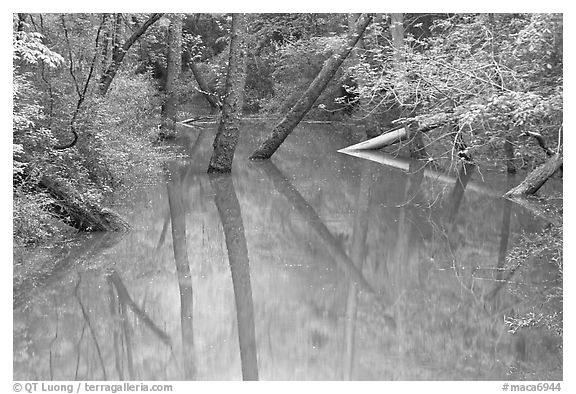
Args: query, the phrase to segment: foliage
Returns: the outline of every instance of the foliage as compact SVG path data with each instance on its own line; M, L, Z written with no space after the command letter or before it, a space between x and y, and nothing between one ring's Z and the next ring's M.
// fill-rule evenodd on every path
M400 51L391 44L388 16L376 15L364 38L364 44L349 58L307 116L318 119L342 119L354 104L354 119L383 130L391 120L402 116L425 122L442 113L454 113L456 129L440 129L429 135L430 151L434 157L452 158L455 135L464 139L476 161L500 163L504 155L501 148L505 139L512 142L518 162L528 166L539 164L546 156L528 133L540 133L551 149L561 148L562 100L562 16L555 14L405 14L405 44ZM143 14L77 14L73 17L57 14L28 14L15 25L13 38L14 54L14 175L25 174L32 185L40 174L52 174L69 179L74 186L100 200L112 194L145 164L144 176L156 160L145 160L155 150L151 142L154 137L166 68L167 19L163 18L150 28L127 55L108 95L104 99L98 96L97 80L109 63L111 47L123 42L147 16ZM317 74L326 60L344 41L349 28L346 14L258 14L249 18L247 79L244 94L244 112L279 116L294 104ZM213 93L221 95L227 69L230 14L187 14L184 20L182 76L176 89L182 112L188 112L199 95L189 65L193 60ZM76 147L59 152L50 147L71 141L74 128L80 137Z
M517 155L528 156L535 153L521 136L523 132L539 132L555 148L562 122L562 64L561 43L562 17L554 14L506 14L472 15L458 14L448 18L436 19L431 28L431 35L417 38L409 34L405 39L405 45L399 54L385 41L379 45L376 40L365 52L359 64L352 66L353 73L362 84L357 90L367 111L400 107L417 120L423 121L440 111L455 113L458 132L467 139L470 149L480 155L487 155L491 150L483 149L496 143L502 145L505 138L512 139L518 148Z
M519 245L514 248L507 256L507 265L516 267L521 272L517 275L536 276L533 272L538 270L544 272L539 276L544 276L542 281L526 286L516 285L512 291L522 298L541 299L542 302L524 310L520 310L507 316L505 320L511 332L515 333L524 329L532 327L537 327L546 329L561 337L563 333L563 293L562 286L563 264L563 239L561 227L552 225L537 234L524 235Z
M52 197L39 190L38 183L42 176L61 179L87 199L101 203L114 204L113 196L134 187L155 175L161 156L159 149L154 144L159 122L160 97L149 74L135 74L136 64L126 67L119 72L107 96L102 97L98 94L97 79L92 73L103 60L101 30L98 26L104 19L92 14L82 14L73 19L54 14L42 16L42 25L34 23L34 28L42 28L44 33L20 31L14 33L13 145L14 199L14 237L18 245L42 242L51 237L60 235L65 227L56 223L64 214ZM78 141L71 149L55 150L57 135L60 141L67 142L72 138L72 129L78 134ZM39 16L30 16L32 22ZM66 56L56 54L55 49Z
M303 39L276 47L276 51L265 56L265 61L269 62L272 71L270 75L273 85L273 96L262 105L262 111L269 113L280 114L286 112L300 97L321 69L324 63L344 42L345 36L332 36L328 37L313 37L309 39ZM326 114L324 109L335 109L335 99L341 95L339 82L343 76L341 70L334 79L336 82L331 84L316 102L317 109L311 111L309 116L315 118Z
M34 195L29 194L31 186L27 178L33 178L38 176L37 169L56 159L57 155L46 148L55 144L49 129L40 126L45 116L37 98L37 94L32 82L32 72L26 71L41 63L54 68L62 64L63 58L58 54L52 51L44 44L42 35L19 31L14 33L13 42L13 125L13 190L14 204L13 229L16 244L37 242L58 232L58 227L54 218L47 212L52 203L48 196L42 193Z

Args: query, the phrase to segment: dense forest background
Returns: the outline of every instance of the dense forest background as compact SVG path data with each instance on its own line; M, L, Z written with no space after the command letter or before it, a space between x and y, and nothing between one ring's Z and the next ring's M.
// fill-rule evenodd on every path
M240 22L237 14L23 14L13 14L13 229L16 248L63 236L72 227L94 230L61 207L62 198L77 199L99 211L156 177L162 161L172 154L169 140L175 137L175 123L222 119L241 115L277 120L290 113L352 39L354 47L343 60L304 116L307 121L346 122L363 127L368 138L403 125L417 125L411 142L400 146L407 154L449 170L464 160L511 173L531 170L554 159L554 176L561 176L563 101L563 19L561 14L379 14L368 16L357 14L245 14ZM242 93L233 98L232 114L225 104L231 92ZM55 196L55 190L68 191L67 196ZM236 35L237 51L229 50ZM239 61L232 71L233 52Z

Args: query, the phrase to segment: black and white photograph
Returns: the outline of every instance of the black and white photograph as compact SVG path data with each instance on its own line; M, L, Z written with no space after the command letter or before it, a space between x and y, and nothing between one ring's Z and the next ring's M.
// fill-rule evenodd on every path
M193 392L174 390L166 382L213 381L257 381L496 382L488 392L525 391L564 392L563 272L564 14L556 12L318 13L198 12L190 2L190 13L102 12L12 12L12 256L12 377L6 392L106 392L105 384L131 382L137 391Z

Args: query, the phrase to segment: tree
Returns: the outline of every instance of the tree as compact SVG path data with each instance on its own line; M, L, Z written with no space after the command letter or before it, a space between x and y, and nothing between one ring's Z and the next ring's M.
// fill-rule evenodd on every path
M166 98L162 107L162 126L160 138L173 138L175 134L175 126L177 111L177 99L176 86L181 70L182 48L182 14L172 14L170 17L170 23L168 37L167 70L165 86L164 87Z
M286 115L273 129L269 137L262 142L259 147L250 157L251 160L265 160L270 158L309 111L338 69L357 43L371 20L371 16L363 13L357 20L355 31L346 42L324 65L316 77L298 101L290 110Z
M64 31L66 40L70 74L74 83L75 90L78 96L78 97L74 111L70 120L69 130L74 136L72 141L63 145L55 146L54 149L58 150L62 150L70 148L74 146L78 139L78 134L76 128L76 121L87 95L89 85L95 70L96 62L98 54L98 48L100 44L100 33L106 21L105 13L102 18L102 22L98 27L95 39L95 48L88 74L83 85L78 81L74 71L74 63L69 35L64 14L61 14L61 21Z
M543 164L532 171L520 184L509 191L504 195L507 197L526 195L530 195L536 193L553 174L562 166L563 158L561 154L557 153L551 157Z
M511 172L514 157L522 158L531 164L539 155L519 136L530 135L539 143L538 134L547 139L553 144L562 118L562 66L561 45L562 17L554 14L462 14L435 16L433 20L425 20L424 26L406 13L404 43L401 48L393 44L400 41L399 33L393 29L392 45L385 42L372 41L372 46L363 67L357 67L357 76L364 81L358 92L367 113L383 113L382 119L394 108L405 108L405 113L397 116L407 122L425 122L441 112L453 115L453 125L447 130L436 130L444 134L429 137L435 142L430 150L434 158L445 157L451 160L468 156L496 158L494 153L504 155ZM396 67L396 58L403 58L402 67ZM446 148L437 142L450 141Z
M125 42L121 47L119 42L114 46L112 54L112 61L111 63L102 75L100 79L100 94L105 96L118 70L123 61L126 54L132 46L148 29L152 25L162 17L162 12L153 14L140 26L134 32Z
M219 126L214 142L214 150L209 164L208 173L220 172L221 173L231 172L232 164L235 151L239 136L239 128L240 114L242 106L242 98L245 81L245 72L246 50L245 46L246 24L246 18L245 14L233 14L232 19L232 23L228 69L225 85L225 95L222 110L222 114Z
M220 110L222 105L218 99L217 94L212 92L205 78L202 74L197 65L192 59L188 64L198 84L198 86L201 92L214 112Z

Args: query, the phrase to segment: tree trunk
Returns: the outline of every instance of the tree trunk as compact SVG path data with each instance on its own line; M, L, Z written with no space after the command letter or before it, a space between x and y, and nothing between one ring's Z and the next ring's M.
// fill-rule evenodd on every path
M115 47L111 63L101 77L99 87L101 95L105 95L107 92L123 60L125 55L138 38L139 38L146 32L149 27L162 17L163 13L156 13L151 15L147 21L137 29L121 47L119 46Z
M343 95L345 107L344 108L345 114L351 115L355 108L361 107L361 98L359 92L362 88L364 84L362 80L353 75L349 70L347 70L343 79L341 89L343 88L342 93L347 93ZM361 54L360 50L364 48L364 40L361 36L357 43L349 55L350 64L357 67L361 60ZM356 24L361 14L359 13L350 13L347 18L348 24L347 38L350 40L354 37Z
M219 97L218 93L213 91L210 87L205 78L200 71L197 65L194 61L194 58L191 58L188 63L194 77L198 85L198 89L202 94L210 106L212 113L216 113L221 110L222 104ZM196 31L198 31L197 25L198 19L199 14L195 14L192 22Z
M168 40L167 67L167 73L165 87L165 91L166 99L162 107L162 122L160 138L174 138L175 134L175 128L177 109L177 96L175 87L180 74L181 68L182 34L182 14L172 14L170 17L171 21L169 29Z
M510 174L515 174L516 172L516 168L514 162L514 148L509 136L505 137L504 145L504 149L506 157L506 163L507 173Z
M404 13L391 13L391 20L390 29L392 41L392 45L394 49L394 59L396 64L399 64L403 59L402 52L404 44L404 25L403 27L404 19Z
M350 53L363 34L371 20L371 16L363 13L358 20L354 33L347 41L344 46L337 51L324 65L319 73L295 105L289 110L287 114L275 127L272 131L270 136L260 144L259 148L251 155L250 160L265 160L270 158L309 111L312 107L314 103L326 87L341 65Z
M418 122L413 122L405 126L409 137L408 144L411 158L420 160L428 158L428 157L422 137L423 133L419 131L419 127Z
M245 46L246 24L246 18L245 14L233 14L228 71L225 84L225 95L219 127L214 142L214 150L209 164L208 173L227 173L231 171L234 154L239 137L239 127L242 104L243 91L245 80L245 72L246 50Z
M218 98L216 93L212 92L208 84L195 63L192 59L189 63L190 68L198 84L200 91L210 106L212 110L212 112L216 112L221 109L221 104Z
M215 194L214 198L222 224L228 254L233 286L236 307L241 364L243 380L258 380L258 370L256 340L252 292L251 287L248 253L240 207L230 174L220 175L216 174L211 176L210 181Z
M111 60L111 53L110 48L113 47L113 31L115 27L115 23L112 17L112 14L104 13L103 17L104 39L101 53L100 66L100 75L104 74Z
M20 32L24 31L24 26L25 28L27 14L25 13L18 13L17 16L18 16L17 31Z
M563 164L563 158L561 154L558 153L551 157L543 164L532 171L521 184L508 191L504 196L507 197L535 194L544 184Z

